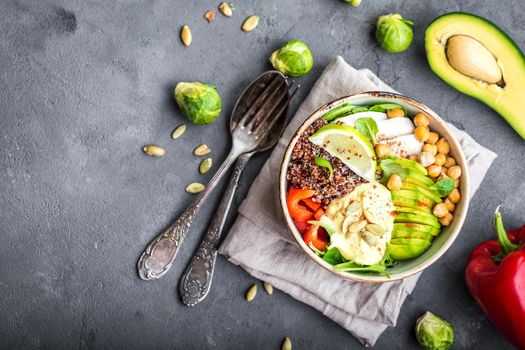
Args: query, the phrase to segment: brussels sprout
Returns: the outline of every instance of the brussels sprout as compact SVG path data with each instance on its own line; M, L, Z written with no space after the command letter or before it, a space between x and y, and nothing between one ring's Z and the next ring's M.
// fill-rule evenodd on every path
M380 16L377 21L376 38L381 48L388 52L397 53L404 51L409 48L413 39L413 29L412 31L413 22L407 19L402 18L401 14L387 14L389 15Z
M354 7L358 7L360 5L361 1L362 0L343 0L347 3L349 3Z
M284 74L294 77L299 77L304 75L310 71L313 66L313 59L311 51L305 43L299 40L291 40L285 44L278 50L271 54L270 61L274 68Z
M454 341L454 330L451 324L443 319L428 311L420 317L416 322L416 336L419 343L425 350L448 350Z
M174 92L174 96L177 103L183 113L188 120L196 124L203 125L212 123L219 115L221 111L222 105L221 97L217 92L215 86L210 85L197 82L181 82L177 84Z

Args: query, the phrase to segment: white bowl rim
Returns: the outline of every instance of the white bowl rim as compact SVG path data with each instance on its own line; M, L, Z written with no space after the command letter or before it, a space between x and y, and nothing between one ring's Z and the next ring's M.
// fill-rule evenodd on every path
M438 260L450 247L458 236L466 217L470 199L470 183L467 162L462 147L443 119L426 105L406 96L397 93L382 91L370 91L349 95L339 98L322 106L310 115L298 128L289 142L282 159L279 178L279 201L284 218L290 232L304 252L318 264L327 270L345 279L363 282L391 282L409 277L424 270ZM346 272L339 272L334 270L332 265L323 260L312 251L305 243L288 212L286 204L286 196L287 184L286 175L292 150L302 132L316 120L324 115L327 111L352 100L367 99L379 99L403 102L422 111L436 121L446 132L444 136L453 149L457 150L456 161L463 168L460 186L462 193L462 205L458 216L456 212L453 224L449 227L452 231L448 238L436 252L420 264L404 272L392 274L390 277L386 276L363 275Z

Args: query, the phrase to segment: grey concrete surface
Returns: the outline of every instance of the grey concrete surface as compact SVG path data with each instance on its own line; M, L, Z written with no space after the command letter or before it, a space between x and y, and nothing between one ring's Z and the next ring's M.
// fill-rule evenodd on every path
M491 220L494 207L502 202L508 228L525 222L525 184L521 174L525 160L525 144L501 117L487 107L447 86L428 69L422 43L425 27L439 14L460 10L487 17L500 26L525 48L525 3L518 0L495 1L453 0L365 0L357 10L337 0L240 0L233 18L218 16L211 25L202 18L205 11L218 5L220 0L141 0L85 1L48 0L28 1L4 0L0 5L0 348L165 349L278 349L284 336L292 337L295 349L357 349L361 347L351 335L313 309L277 290L271 297L262 292L249 304L244 301L244 292L255 280L242 270L220 257L212 290L205 301L192 309L181 305L176 292L177 280L205 229L220 194L216 193L200 214L169 275L156 282L142 282L136 275L135 264L143 247L193 200L184 190L187 183L211 178L197 174L198 161L190 151L202 141L211 146L216 165L225 157L229 144L227 129L228 115L238 94L252 78L269 67L267 56L287 39L300 38L309 44L317 61L311 73L299 80L302 86L291 110L295 110L330 59L341 54L351 65L370 68L395 89L425 103L499 155L472 202L465 226L451 250L424 273L417 288L404 305L397 327L388 329L376 344L376 349L404 349L417 347L413 334L414 320L428 308L450 320L456 328L455 349L510 349L467 293L462 276L470 249L481 241L492 237ZM224 100L224 113L210 126L190 126L181 140L170 140L171 129L185 120L170 96L176 82L195 80L216 84ZM408 52L396 55L385 54L375 43L372 36L376 16L397 11L416 22L414 43ZM234 203L236 209L269 153L257 156L250 164ZM168 155L158 160L143 155L141 146L153 143L165 147ZM249 34L239 31L243 18L255 13L262 17L258 28ZM193 44L187 49L179 42L179 29L186 23L193 29Z

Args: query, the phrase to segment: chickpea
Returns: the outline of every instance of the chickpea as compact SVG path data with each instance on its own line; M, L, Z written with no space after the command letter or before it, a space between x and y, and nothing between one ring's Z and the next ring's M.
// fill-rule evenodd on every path
M430 165L427 169L428 173L429 176L433 178L437 178L441 173L441 166L434 165Z
M436 156L437 152L437 146L435 145L430 144L426 144L423 146L423 150L424 152L428 152L430 153L434 156Z
M451 178L455 180L460 178L462 172L460 166L455 165L455 166L450 167L447 172L447 175Z
M458 189L454 189L448 196L448 199L455 204L459 203L459 202L461 198L460 193Z
M415 135L416 139L423 142L427 140L430 132L428 127L426 126L420 125L422 126L417 126L415 129Z
M404 117L405 114L403 110L401 109L391 109L387 111L387 114L388 118L403 117Z
M444 165L448 168L452 167L452 166L456 165L456 160L454 158L450 157L446 157L446 161Z
M459 180L460 179L454 179L454 188L459 188L460 183Z
M418 158L419 163L425 167L427 167L431 165L435 162L435 158L434 155L428 152L422 152L417 156Z
M446 155L449 153L450 149L450 147L447 141L443 138L442 138L436 142L438 153L442 153L442 154Z
M441 176L445 177L446 178L450 178L447 175L447 170L448 170L447 168L442 166L441 169Z
M430 122L427 116L426 116L422 113L417 113L413 120L415 125L418 126L428 126Z
M403 184L402 180L400 176L396 174L392 174L394 175L391 175L387 184L388 189L392 190L393 191L399 191L401 188Z
M382 144L377 144L375 148L375 150L377 157L382 158L383 158L389 155L390 153L390 148L388 145Z
M439 137L439 134L435 132L431 132L429 133L429 137L426 141L426 143L430 144L434 144L438 141Z
M453 219L454 218L452 214L451 213L447 213L444 217L440 218L439 217L439 222L444 226L449 226Z
M453 212L455 209L455 205L452 201L451 202L449 198L446 198L444 203L446 207L449 212Z
M439 166L443 166L446 162L446 157L445 155L440 153L435 156L435 160L434 164Z
M447 215L449 212L445 204L446 203L439 203L435 205L433 209L433 213L436 217L441 218Z

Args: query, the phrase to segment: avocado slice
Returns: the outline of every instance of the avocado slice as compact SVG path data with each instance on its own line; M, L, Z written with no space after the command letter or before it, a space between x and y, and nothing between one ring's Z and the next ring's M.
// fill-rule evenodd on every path
M407 177L405 181L409 179L413 181L415 183L420 183L425 185L429 187L429 186L433 186L435 184L433 180L430 177L422 175L420 172L418 172L407 169Z
M400 213L396 215L394 219L394 223L416 223L433 226L439 229L441 226L437 218L435 217L431 218L431 217L424 216L408 213Z
M522 95L525 90L525 56L515 42L493 23L480 17L466 13L457 12L444 15L434 20L425 31L425 47L428 61L431 69L448 84L460 91L483 102L503 116L519 135L525 139L525 119L522 114L525 109L525 100Z
M407 183L405 182L401 188L403 190L418 192L424 195L434 202L435 203L441 203L442 201L441 197L437 195L433 192L430 190L415 184Z
M420 164L412 160L400 157L392 156L386 156L385 159L390 159L403 168L419 173L424 176L428 175L427 169Z
M422 206L430 208L433 208L434 202L429 198L423 194L419 192L411 191L402 189L398 191L391 191L392 199L395 205L396 202L402 198L408 200L414 201L417 203L416 207Z
M415 230L394 230L392 233L392 239L409 238L413 238L426 240L431 241L433 240L434 236L427 232L423 232Z
M408 213L422 216L426 216L429 220L434 220L436 217L430 212L426 212L421 210L417 208L408 207L400 206L395 206L395 211L399 213Z
M436 236L440 234L440 229L433 226L423 224L413 223L395 223L393 229L394 233L396 231L407 231L409 232L416 231L424 233L428 233L432 235L432 236Z
M431 242L427 240L412 238L414 239L410 239L410 244L397 244L392 242L387 244L387 250L391 258L398 261L411 259L416 257L420 255L430 247Z
M424 212L431 213L432 211L432 205L428 206L427 204L417 200L403 197L401 196L392 194L392 201L395 206L399 206L408 207L420 210Z

